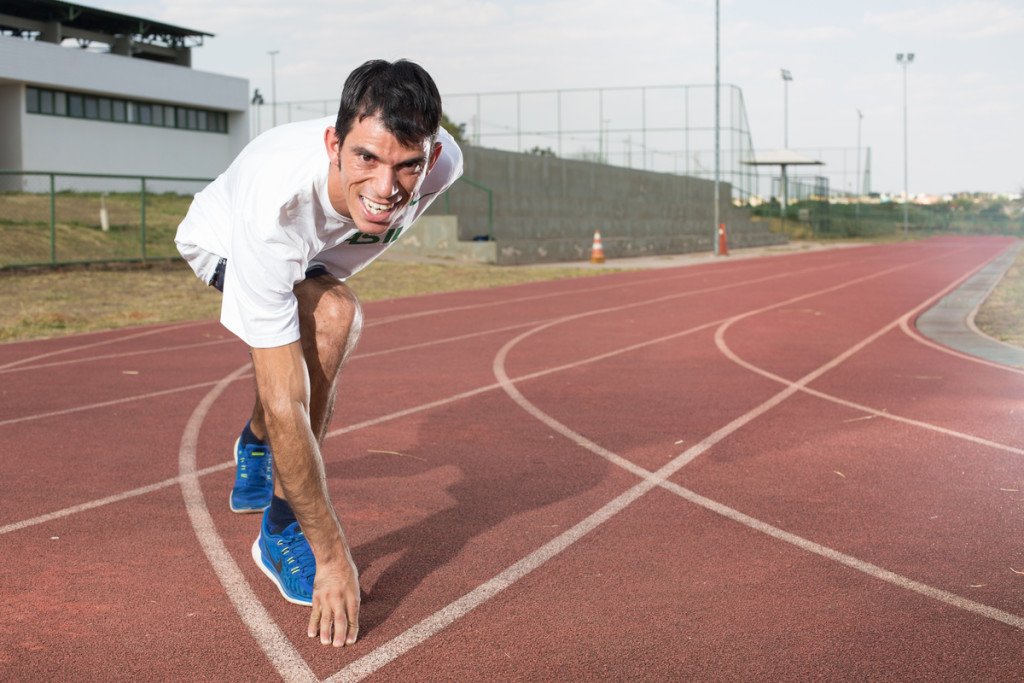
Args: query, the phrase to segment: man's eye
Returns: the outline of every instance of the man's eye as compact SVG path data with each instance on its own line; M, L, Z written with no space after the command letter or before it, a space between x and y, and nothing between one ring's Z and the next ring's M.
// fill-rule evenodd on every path
M359 155L360 162L361 161L365 163L370 163L373 159L372 155L366 154L364 153Z

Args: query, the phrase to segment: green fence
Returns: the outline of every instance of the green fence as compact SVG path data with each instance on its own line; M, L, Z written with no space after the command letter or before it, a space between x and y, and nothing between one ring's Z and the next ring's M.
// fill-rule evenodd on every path
M209 178L70 173L43 171L0 171L0 269L36 266L128 261L142 262L177 258L173 238L178 224L185 215L195 193L210 182Z
M788 206L784 229L790 236L800 238L873 238L900 237L904 235L904 208L902 203L832 203L824 201L802 201ZM926 206L912 205L907 208L907 237L916 237L939 234L985 235L1003 235L1024 237L1024 213L1018 205L995 203L972 205L950 203ZM780 218L778 204L765 204L753 210L753 215L774 219Z
M71 173L48 171L0 171L0 270L33 267L122 262L142 262L177 259L178 255L173 239L178 225L185 216L195 194L210 182L210 178ZM486 230L486 236L493 240L493 190L463 177L459 182L474 193L486 197L486 214L481 213L478 230ZM444 208L451 208L447 192Z

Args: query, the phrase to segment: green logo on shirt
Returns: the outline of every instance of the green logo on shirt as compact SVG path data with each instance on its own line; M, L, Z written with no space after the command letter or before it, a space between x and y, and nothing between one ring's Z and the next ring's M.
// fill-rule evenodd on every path
M344 241L352 245L368 245L382 243L386 244L397 240L404 228L402 227L393 227L382 235L376 235L359 232Z

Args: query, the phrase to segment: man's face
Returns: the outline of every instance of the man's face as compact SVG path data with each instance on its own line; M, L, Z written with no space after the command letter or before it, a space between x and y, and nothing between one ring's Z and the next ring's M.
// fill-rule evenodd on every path
M328 193L332 206L344 216L352 218L361 233L381 234L391 226L419 187L440 151L440 143L431 147L431 139L425 139L417 146L404 146L384 126L378 117L372 116L354 122L340 146L331 127L325 132L325 141L331 165L328 181Z

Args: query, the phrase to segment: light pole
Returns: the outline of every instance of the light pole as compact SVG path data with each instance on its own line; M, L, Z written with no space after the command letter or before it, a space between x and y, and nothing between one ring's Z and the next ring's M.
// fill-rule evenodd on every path
M793 78L790 71L786 69L781 69L781 75L784 82L784 149L788 149L788 83L792 81Z
M279 50L268 51L271 61L271 67L272 89L271 93L272 103L272 126L276 127L276 105L277 101L276 96L276 72L275 57L279 52Z
M857 131L857 154L856 175L857 173L856 186L857 190L856 195L855 214L859 219L860 205L862 197L861 158L862 151L861 142L861 131L862 121L864 117L859 107L856 111L858 116Z
M897 53L896 58L897 63L902 66L903 72L903 130L904 152L904 190L903 194L904 210L904 235L907 236L909 231L909 202L908 179L908 126L907 103L907 67L914 61L915 53Z
M720 1L716 0L715 5L715 130L714 138L715 142L713 209L713 254L721 257L720 242L720 178Z

